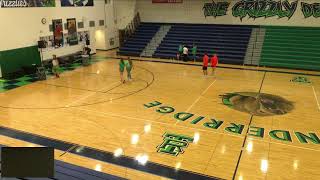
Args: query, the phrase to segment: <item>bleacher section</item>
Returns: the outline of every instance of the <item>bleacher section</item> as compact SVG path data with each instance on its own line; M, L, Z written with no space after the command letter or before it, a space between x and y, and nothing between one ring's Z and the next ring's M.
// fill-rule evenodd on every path
M220 63L231 64L243 64L244 57L245 55L252 29L252 26L244 26L222 25L210 25L184 24L177 24L172 26L170 30L160 45L155 52L154 57L167 58L175 58L177 54L179 44L186 44L188 47L191 55L191 47L194 42L197 46L198 50L197 57L198 55L198 60L202 60L202 56L206 51L210 56L214 52L218 53Z
M159 30L160 26L159 24L153 24L145 23L141 23L132 36L126 41L125 42L124 46L119 49L119 53L120 55L139 56L146 46L157 32Z
M320 35L320 28L288 27L266 27L266 34L261 57L260 64L261 66L280 67L288 68L316 70L320 70Z
M178 48L180 44L186 44L189 49L189 56L191 59L191 48L193 43L197 44L198 50L197 54L199 62L202 60L202 56L206 52L210 55L214 52L218 53L219 63L230 64L243 64L249 41L251 34L253 28L260 28L256 26L218 25L192 24L170 24L171 28L158 47L153 55L156 58L176 58ZM302 27L290 27L268 26L263 26L266 30L265 38L262 50L259 66L277 67L312 70L320 70L320 43L320 28ZM132 37L126 41L124 46L120 48L120 55L140 56L141 53L159 29L162 24L150 23L141 23Z

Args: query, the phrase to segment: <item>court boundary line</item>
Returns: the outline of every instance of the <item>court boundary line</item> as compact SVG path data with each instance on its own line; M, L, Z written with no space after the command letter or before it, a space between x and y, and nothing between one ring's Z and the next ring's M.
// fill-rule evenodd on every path
M114 84L118 84L118 82L115 82L110 85L105 87L103 87L97 90L97 92L92 92L88 93L88 95L81 97L78 99L66 105L66 107L68 107L79 102L81 102L81 101L86 99L94 95L99 92L101 92L100 89L102 89L109 88L110 86L114 88L111 89L116 88L114 87L113 86Z
M83 91L98 93L104 93L102 92L101 92L94 90L79 88L66 86L57 84L45 83L39 82L36 84L40 84L45 85L58 87L63 88L76 90Z
M62 148L61 144L64 146L63 151L69 151L67 150L71 151L66 153L71 153L80 156L98 160L102 162L109 163L136 170L155 175L160 175L144 171L143 167L139 167L143 169L136 169L137 163L133 168L131 167L127 167L130 165L127 165L123 166L122 164L118 164L115 162L106 161L103 157L102 155L108 156L112 155L112 153L107 151L97 149L86 146L82 146L82 145L52 138L34 134L31 133L13 129L2 126L0 126L0 134L5 136L24 141L30 142L36 144L43 145L43 143L54 142L53 144L56 145L60 144L60 148L54 148L60 150ZM197 176L201 176L207 178L216 178L214 177L203 174L194 173L190 171L182 169L184 175L182 176L186 176L189 177L190 173L193 175ZM85 147L86 149L87 154L81 154L74 149L77 149L73 146L80 147ZM173 168L162 164L150 162L154 166L159 166L163 167L167 169L175 169ZM287 146L296 147L293 145L289 145L280 143L272 142L268 142L271 144L285 145ZM126 156L127 160L129 160L133 162L135 162L132 157ZM313 149L305 148L301 147L297 147L299 148L309 150L315 150ZM30 138L21 136L21 134L24 134L28 136ZM41 141L41 139L46 139L49 141ZM88 151L92 151L90 155ZM251 138L255 141L257 139ZM49 146L47 145L49 144L45 145L43 146ZM38 143L36 142L34 141L38 141ZM176 172L175 170L175 174L176 176ZM228 134L223 134L226 135ZM240 137L242 136L237 136ZM40 144L39 142L40 139Z
M103 155L103 153L107 153L110 155L112 155L112 153L107 151L97 149L86 146L82 146L88 149L85 150L88 150L92 152L98 152L98 154L100 154L93 157L92 156L94 155L90 154L84 155L83 154L81 155L73 149L72 152L67 152L70 153L75 154L80 156L98 160L100 161L108 163L112 163L113 162L106 161L101 157L98 159L100 155ZM54 139L45 137L46 136L37 135L30 133L25 132L20 130L15 130L10 128L6 128L6 129L10 129L16 132L22 132L26 134L32 135L36 137L42 137L48 139L52 141L55 141L59 143L64 142L72 145L73 146L81 147L82 145L77 144ZM0 134L10 137L12 137L16 139L20 139L21 140L21 137L17 136L17 133L12 134L8 135L9 134L3 134L6 130L2 131L0 131ZM162 164L156 163L157 166L157 164L164 167L169 167L167 166ZM301 149L314 150L312 149L306 148L300 147ZM130 168L131 169L135 169L129 167L116 164L117 165L124 167ZM286 144L278 143L277 143L274 144L285 145L289 146ZM35 143L34 140L32 143L38 144L40 143ZM294 145L288 145L290 146L294 147ZM146 172L147 173L153 174L154 173ZM139 168L134 170L138 170L139 172ZM27 140L23 139L22 140L26 141ZM3 126L0 126L1 130L2 129L1 127ZM70 149L71 147L67 148ZM131 159L128 160L132 160L132 157ZM185 171L189 172L188 170ZM270 142L271 144L273 143L271 142ZM223 134L226 135L228 134ZM237 136L240 137L242 136ZM33 140L35 139L30 139ZM205 173L204 175L206 176ZM256 140L255 138L254 140ZM29 140L28 142L30 142ZM170 166L169 168L171 168ZM145 172L144 170L143 172ZM196 172L195 174L197 174ZM156 173L155 175L157 175ZM201 173L200 175L202 175ZM41 146L41 143L40 144Z
M216 78L200 95L191 105L186 111L187 112L189 112L191 109L200 99L209 89L217 80Z
M96 113L94 114L99 115L104 117L108 116L124 118L137 120L142 121L153 122L151 123L167 125L172 126L172 124L161 122L156 121L154 120L139 118L134 117L126 116L115 114L108 113L102 112L91 110L85 109L78 107L76 107L77 109L91 112L92 113ZM207 132L212 133L226 135L234 137L242 138L242 136L230 134L222 133L223 132L218 132L196 128L184 126L176 125L177 126L180 128L191 129L199 131ZM162 116L158 117L161 118Z
M199 96L189 107L186 111L187 112L189 112L191 109L201 98L209 89L217 80L216 78L201 94ZM174 125L174 126L178 124L180 121L176 121Z
M223 133L220 134L228 135L229 134ZM261 90L262 85L262 83L260 88ZM280 143L275 143L278 144L282 144ZM281 145L285 145L287 144L283 144ZM188 127L183 127L186 128ZM195 127L194 129L196 129ZM293 147L295 147L294 145ZM265 72L266 74L266 71ZM316 94L315 93L315 95L316 95ZM317 98L317 97L316 96L316 98ZM318 105L319 107L319 104ZM271 143L271 142L270 141L270 143Z
M314 86L312 84L312 87L315 98L319 111L320 110L320 106L317 96Z
M235 179L238 169L241 159L242 155L244 150L243 150L245 146L248 136L248 133L250 128L247 128L247 132L245 134L244 140L242 146L238 160L236 166L235 170L233 174L232 180L236 180ZM260 86L258 93L260 93L262 89L262 88L266 75L267 72L265 72ZM250 120L248 126L249 127L251 126L252 120L254 116L255 115L251 115Z
M16 107L2 106L1 104L0 108L9 109L36 109L40 110L55 109L65 109L73 107L79 107L88 106L105 103L107 102L111 102L111 101L120 99L125 98L138 93L142 91L143 91L148 88L154 83L155 79L154 74L150 71L144 67L136 66L150 73L152 77L152 79L150 83L148 81L147 84L144 88L134 91L133 91L128 94L126 94L122 96L115 98L111 100L107 100L95 102L93 103L86 103L79 105L73 105L68 107L64 106L56 107L41 107L37 108L31 107Z
M246 68L234 67L220 66L216 66L219 68L231 69L244 70L252 71L265 72L272 72L276 73L293 74L301 75L314 76L320 76L320 74L311 74L296 72L291 72L272 70L264 70L254 69ZM168 61L152 60L144 60L135 58L131 56L130 55L131 60L145 62L153 62L157 63L174 64L180 65L193 66L203 66L200 64L192 64L186 63L172 62ZM108 56L104 58L119 59L121 58L119 57L110 57ZM295 70L300 70L298 69L292 69ZM306 71L311 71L309 70L303 70ZM290 70L289 68L288 70Z

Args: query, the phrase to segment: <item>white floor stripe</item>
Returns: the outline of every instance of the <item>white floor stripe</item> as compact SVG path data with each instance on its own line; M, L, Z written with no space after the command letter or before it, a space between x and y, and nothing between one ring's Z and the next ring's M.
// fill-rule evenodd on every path
M78 107L74 107L77 109L94 113L95 115L104 116L102 117L110 116L124 118L128 119L132 119L141 121L146 122L151 122L155 124L160 124L169 126L173 126L172 125L171 123L165 123L148 119L139 118L127 116L120 115L112 113L109 113L97 111L86 109ZM178 125L175 127L185 129L191 129L193 130L206 132L218 134L222 134L226 135L241 138L245 138L242 136L230 134L227 134L220 132L209 130L208 130L197 128L188 127L184 126Z
M314 94L317 105L319 110L320 110L320 106L317 96L314 86L312 86L312 87Z
M214 80L200 95L191 105L186 111L187 112L189 112L192 108L201 98L209 89L216 81L217 80ZM173 125L177 125L179 122L180 121L175 121L177 122Z
M113 87L113 85L117 84L120 82L115 82L107 86L97 90L97 92L92 92L90 93L86 96L80 98L74 101L67 105L65 106L68 107L74 105L79 102L88 98L94 95L98 92L102 91L102 90L107 88L109 87Z
M214 80L200 95L186 111L187 112L191 110L191 109L200 99L209 89L216 81L217 80Z
M66 107L69 107L76 104L77 103L90 97L96 94L96 92L92 92L90 93L86 96L84 96L66 105Z

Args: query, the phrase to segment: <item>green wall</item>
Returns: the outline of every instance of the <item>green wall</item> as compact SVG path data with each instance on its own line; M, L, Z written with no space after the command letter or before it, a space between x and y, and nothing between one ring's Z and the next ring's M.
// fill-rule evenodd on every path
M10 73L15 72L19 70L24 66L30 66L33 64L41 65L41 60L39 51L37 46L29 46L31 47L27 47L9 50L4 51L0 51L0 61L1 69L3 77L5 77Z

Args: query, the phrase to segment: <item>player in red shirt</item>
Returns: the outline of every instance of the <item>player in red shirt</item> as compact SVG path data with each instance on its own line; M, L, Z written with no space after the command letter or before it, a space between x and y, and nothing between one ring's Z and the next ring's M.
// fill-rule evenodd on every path
M211 58L211 63L212 71L212 75L214 75L215 70L218 63L218 58L216 54L214 54Z
M203 69L202 67L204 75L207 75L208 74L207 71L208 66L209 58L207 54L206 52L203 57Z

